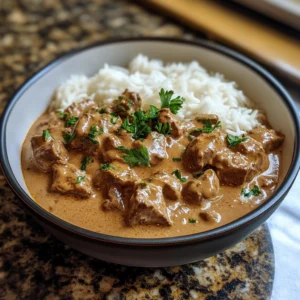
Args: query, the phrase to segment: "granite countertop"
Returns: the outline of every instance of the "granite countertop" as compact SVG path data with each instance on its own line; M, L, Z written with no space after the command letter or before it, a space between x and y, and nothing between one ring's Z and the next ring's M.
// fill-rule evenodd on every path
M264 225L244 241L229 250L208 259L192 264L177 267L153 269L127 267L103 262L84 255L70 248L46 233L24 210L18 198L14 195L0 172L0 299L192 299L268 299L271 293L274 273L274 260L271 240L267 229ZM200 35L185 29L154 13L136 5L131 2L98 0L88 1L71 0L67 1L51 0L40 1L34 0L2 0L0 7L0 114L15 90L32 74L50 61L72 49L85 46L109 38L139 36L172 36L188 38L196 38Z

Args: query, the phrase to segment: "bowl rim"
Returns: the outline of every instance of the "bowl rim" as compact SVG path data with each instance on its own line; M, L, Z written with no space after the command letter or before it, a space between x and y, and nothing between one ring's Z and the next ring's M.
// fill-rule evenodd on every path
M280 203L283 199L293 183L299 170L300 164L300 122L296 108L291 97L282 85L266 70L253 60L238 52L222 45L209 41L200 39L194 40L187 40L178 38L158 37L143 37L141 38L134 38L114 39L102 41L85 47L73 50L53 60L33 74L30 78L25 81L20 88L16 91L7 105L2 115L0 127L0 161L3 172L10 186L18 197L25 203L27 207L40 216L45 221L70 233L92 240L114 244L120 244L130 246L161 246L174 245L199 242L214 239L222 236L248 224L259 217L272 207ZM30 86L56 66L68 59L86 50L111 44L116 44L120 46L124 43L137 42L141 43L154 41L155 42L185 44L207 49L228 57L247 67L253 71L275 90L288 108L296 132L292 162L288 171L281 185L269 199L252 211L238 219L232 222L208 231L182 236L163 238L132 238L115 236L94 232L74 225L59 218L47 211L36 203L23 189L19 184L14 175L8 160L8 156L6 150L6 126L11 113L15 105L25 91Z

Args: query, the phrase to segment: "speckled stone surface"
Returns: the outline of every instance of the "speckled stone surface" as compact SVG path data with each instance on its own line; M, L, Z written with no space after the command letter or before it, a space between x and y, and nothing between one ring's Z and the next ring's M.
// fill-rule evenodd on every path
M271 240L266 227L261 227L247 239L228 251L200 262L178 267L154 269L135 268L109 264L86 256L71 249L44 232L42 228L25 213L19 200L14 195L0 173L0 299L204 299L208 300L219 299L268 299L271 293L274 273L274 260ZM0 0L0 114L13 93L26 78L50 61L69 50L109 38L136 36L173 36L191 38L200 36L130 2L96 0L92 1L64 0Z

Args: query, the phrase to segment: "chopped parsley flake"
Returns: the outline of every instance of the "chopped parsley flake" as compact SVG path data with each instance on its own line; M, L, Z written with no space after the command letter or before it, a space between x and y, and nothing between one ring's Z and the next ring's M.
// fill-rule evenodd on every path
M63 135L64 141L65 139L66 144L70 144L74 139L76 135L75 131L74 133L70 134L72 133L64 133Z
M50 133L49 130L43 130L42 136L44 140L44 141L48 141L53 139L53 138Z
M84 157L81 161L81 170L85 171L87 167L87 165L94 159L90 156L88 156Z
M147 117L150 119L154 119L158 118L159 110L158 108L152 105L150 105L149 110L147 114Z
M150 162L149 155L147 148L143 146L139 147L140 148L127 149L123 146L119 146L121 147L117 147L117 149L122 151L125 152L126 155L122 156L122 157L126 163L128 163L131 167L140 166L150 166Z
M101 108L99 111L100 114L105 114L106 113L106 109L105 108Z
M185 182L188 180L186 178L181 176L181 173L178 169L174 171L173 170L172 175L175 175L181 182Z
M175 162L179 162L182 161L182 158L177 158L175 157L171 159Z
M111 165L107 163L105 164L100 164L100 170L106 171L107 170L113 170L116 168Z
M120 118L118 114L114 113L109 114L111 115L110 123L111 122L114 126L116 124L119 119Z
M147 186L147 183L143 182L140 182L139 185L144 188L145 187Z
M57 115L58 114L60 119L63 120L65 120L67 116L67 114L61 111L57 111Z
M195 223L198 222L194 219L189 219L189 223Z
M214 125L212 125L212 120L208 119L201 121L204 123L204 127L203 128L199 128L192 131L191 133L210 133L217 129L221 128L221 122L219 121Z
M65 123L65 127L71 127L75 125L79 118L74 116L70 116L66 121Z
M201 171L200 172L193 174L193 177L196 179L203 175L204 173L205 172Z
M76 183L81 183L85 178L85 176L78 176L77 179Z
M91 142L95 144L99 144L99 143L96 139L96 138L98 135L103 133L103 130L98 128L98 126L94 124L94 125L91 126L90 131L87 137Z
M165 135L170 135L171 129L171 127L169 123L163 123L157 122L159 123L155 126L155 130L156 129L158 133Z
M174 93L172 90L168 91L166 91L162 88L159 93L161 104L161 108L169 108L172 113L175 114L182 108L183 103L185 100L183 97L179 96L173 99L171 99Z
M241 194L246 198L250 198L252 196L257 196L261 194L261 192L258 186L257 185L253 185L255 186L249 191L244 188L242 190Z
M228 142L228 144L230 148L235 147L241 143L247 141L247 138L243 137L245 136L240 137L232 135L227 134L226 138Z

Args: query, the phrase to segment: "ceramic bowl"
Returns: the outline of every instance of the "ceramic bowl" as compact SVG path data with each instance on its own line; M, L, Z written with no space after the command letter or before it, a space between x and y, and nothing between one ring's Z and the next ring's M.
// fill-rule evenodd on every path
M225 47L204 41L189 41L170 39L145 38L147 39L131 39L115 41L108 41L79 50L74 51L52 62L29 79L16 93L8 105L2 118L1 127L0 157L3 171L10 185L32 215L43 227L59 239L77 250L106 261L128 265L151 267L178 265L197 261L213 255L230 247L246 237L266 220L277 208L288 192L298 172L300 163L299 148L299 122L296 110L290 97L281 85L272 75L250 59ZM156 239L139 239L110 236L80 228L56 217L41 207L31 197L23 179L20 161L20 154L23 141L31 125L46 109L55 89L72 74L85 74L90 76L97 72L105 63L126 66L138 53L142 53L152 58L157 58L167 62L188 62L195 60L210 71L223 73L227 79L236 81L241 89L266 112L270 123L273 128L285 134L282 167L282 179L273 195L264 203L250 213L231 223L209 231L191 235L176 237Z

